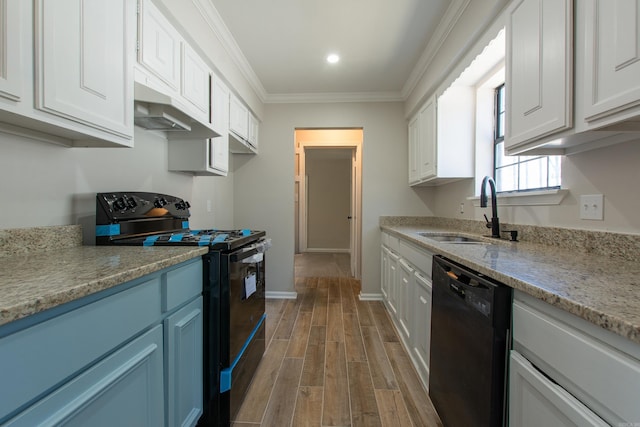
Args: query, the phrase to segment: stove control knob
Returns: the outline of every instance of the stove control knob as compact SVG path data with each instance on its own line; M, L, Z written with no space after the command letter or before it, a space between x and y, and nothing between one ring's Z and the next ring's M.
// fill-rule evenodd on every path
M112 205L115 210L122 211L126 209L127 207L127 203L124 197L121 197L113 201L113 205Z
M135 209L138 205L134 198L130 198L132 199L127 199L127 207L131 209Z
M177 210L185 210L189 208L190 206L190 204L186 201L181 200L181 201L175 203L175 206Z
M161 208L167 204L168 203L166 199L163 196L162 198L156 199L154 202L154 206L157 208Z

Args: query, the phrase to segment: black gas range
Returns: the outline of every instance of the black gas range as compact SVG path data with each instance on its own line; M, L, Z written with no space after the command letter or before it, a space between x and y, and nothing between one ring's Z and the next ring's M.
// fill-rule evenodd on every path
M265 251L271 246L265 232L247 229L222 230L214 229L189 229L190 203L180 198L163 194L144 192L111 192L96 194L96 245L161 246L207 246L210 252L203 256L203 287L204 329L203 346L204 375L203 382L203 414L198 424L204 426L228 426L240 407L256 368L265 351Z

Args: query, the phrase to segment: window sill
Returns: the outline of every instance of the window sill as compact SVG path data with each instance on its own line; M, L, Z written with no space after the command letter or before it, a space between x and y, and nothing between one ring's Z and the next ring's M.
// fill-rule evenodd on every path
M498 203L501 206L534 206L559 205L565 197L569 193L569 189L554 189L550 190L542 190L519 192L501 193L497 195ZM473 206L478 207L480 206L480 196L475 196L473 197L468 197L467 200L472 201Z

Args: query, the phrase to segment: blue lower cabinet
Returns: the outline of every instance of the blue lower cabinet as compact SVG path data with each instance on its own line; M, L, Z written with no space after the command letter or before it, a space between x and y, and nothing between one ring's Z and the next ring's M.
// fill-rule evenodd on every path
M67 311L58 315L35 314L23 329L0 329L0 426L120 426L151 427L194 426L203 412L203 343L202 260L197 258L114 287L104 294L86 297L72 302Z
M165 319L165 341L167 392L167 423L169 427L180 426L184 427L195 426L203 411L203 304L201 296Z
M7 422L6 426L53 426L51 425L106 427L119 426L146 426L151 427L164 426L163 364L163 333L162 326L158 325L123 347L71 381Z

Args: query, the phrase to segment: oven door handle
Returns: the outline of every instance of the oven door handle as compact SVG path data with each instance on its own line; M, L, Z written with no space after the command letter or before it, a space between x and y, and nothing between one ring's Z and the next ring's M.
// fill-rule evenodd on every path
M259 250L255 248L252 248L242 251L230 254L230 258L229 258L231 262L239 262L245 259L255 255L259 253Z

